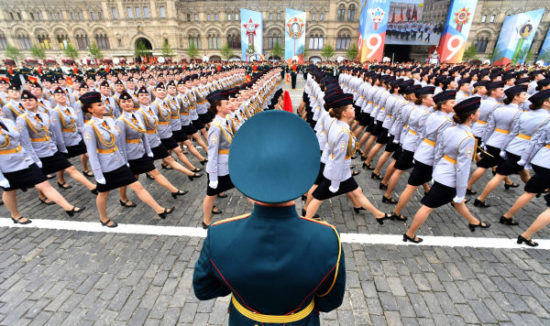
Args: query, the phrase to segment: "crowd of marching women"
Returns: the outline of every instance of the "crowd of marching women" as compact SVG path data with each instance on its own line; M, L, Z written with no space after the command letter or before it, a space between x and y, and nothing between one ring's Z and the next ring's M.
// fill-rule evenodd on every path
M504 180L504 190L520 186L509 178L516 173L525 184L524 192L497 222L506 226L518 225L514 215L532 199L549 191L550 182L550 74L543 70L460 65L441 66L408 64L364 65L318 65L293 67L294 72L301 70L307 78L298 114L308 122L316 133L321 150L320 173L305 197L303 216L313 218L324 200L343 194L349 198L356 213L367 209L381 225L387 220L407 221L402 212L420 185L426 191L420 206L402 240L421 243L416 233L434 209L450 203L466 221L470 230L489 228L492 224L473 215L467 204L471 195L475 207L489 207L488 197ZM48 179L55 178L60 190L72 187L65 180L66 173L95 196L101 224L108 227L117 227L107 212L107 200L110 190L118 190L120 206L135 207L125 194L128 187L162 219L173 212L174 207L162 207L138 181L139 175L144 174L167 190L174 199L187 193L173 184L153 165L158 159L164 169L172 169L186 175L191 180L201 177L203 167L207 175L207 188L202 207L204 229L212 223L212 214L221 214L214 201L233 187L228 168L230 146L234 135L246 120L262 111L283 108L281 83L285 68L278 64L258 65L238 63L214 66L205 64L192 67L144 67L83 72L75 68L72 74L32 72L21 82L0 76L0 99L3 108L0 123L0 185L3 189L3 201L14 223L31 224L17 209L16 190L35 187L43 205L58 204L71 217L85 209L69 203L58 190L51 186ZM363 159L362 166L385 192L381 199L384 204L396 205L391 212L383 212L369 201L354 178L359 172L352 169L353 158ZM536 247L531 235L550 222L550 210L546 210L518 239L518 243ZM494 175L482 191L476 182L490 169ZM396 198L398 183L408 172L407 185ZM69 159L80 158L81 169L75 168ZM195 166L187 157L190 153L202 166ZM478 166L470 177L472 165ZM544 197L550 206L549 194Z
M310 68L299 113L316 132L322 153L318 178L308 193L303 214L311 218L318 217L316 213L323 200L345 193L351 201L356 213L366 208L381 225L386 220L405 221L409 218L400 214L420 185L426 190L421 205L403 236L403 241L417 243L423 240L415 235L433 210L450 203L466 220L471 231L488 228L492 225L473 215L466 204L469 200L466 196L478 194L473 186L488 168L495 174L472 204L479 208L490 207L486 197L503 181L506 190L520 186L508 178L517 173L525 184L525 191L497 222L507 226L519 225L513 216L532 199L548 192L550 185L550 73L533 68L529 70L488 66L472 67L465 65L436 66L387 64L368 66L341 66L337 75L330 69ZM365 169L372 170L371 179L379 181L379 188L385 191L381 202L396 206L391 213L385 213L374 206L363 194L353 176L360 172L350 169L354 157L361 157ZM550 209L546 209L517 240L518 244L538 246L530 237L550 222ZM399 179L409 171L407 185L396 200L394 196ZM470 179L470 171L474 161L478 167ZM550 194L544 196L550 208Z

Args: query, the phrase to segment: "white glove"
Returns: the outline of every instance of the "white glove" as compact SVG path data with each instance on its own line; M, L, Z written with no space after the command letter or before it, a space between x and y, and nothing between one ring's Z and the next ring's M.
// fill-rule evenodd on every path
M130 167L129 163L126 163L126 166L129 167Z
M330 190L333 194L334 193L338 192L339 188L339 186L335 187L333 187L332 184L329 188L329 192Z
M36 165L40 168L42 168L43 165L41 161L39 160L40 161L36 162Z
M527 163L522 159L520 160L516 163L520 166L523 166Z
M96 182L100 184L106 184L106 181L104 177L100 177L102 178L96 178Z
M209 183L209 187L213 189L216 189L218 185L218 181L217 180L215 181L210 181Z
M5 188L9 188L10 186L9 181L6 179L4 178L0 180L0 187Z
M154 154L153 153L149 153L146 155L150 158L154 158Z
M499 154L501 158L506 159L507 157L507 155L505 151L500 151L500 154Z
M463 203L464 201L464 197L454 197L453 200L454 203L459 204Z

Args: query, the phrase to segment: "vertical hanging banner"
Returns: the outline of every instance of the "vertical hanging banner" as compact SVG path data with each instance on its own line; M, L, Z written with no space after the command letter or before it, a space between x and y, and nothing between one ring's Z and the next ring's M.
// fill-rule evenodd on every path
M518 64L523 64L526 58L535 35L536 31L544 13L544 8L539 9L506 17L503 23L501 30L492 58L492 63L496 65Z
M262 13L245 9L241 9L240 13L241 17L241 40L242 60L247 61L260 60L263 56L263 26Z
M541 60L544 66L548 66L550 63L550 29L547 33L540 50L537 62Z
M471 27L477 4L477 0L452 0L448 14L445 27L437 50L440 56L440 63L457 63L462 61L463 55L466 48L466 42Z
M303 64L304 60L305 41L306 25L306 14L305 12L287 8L285 12L285 60L289 61L293 60L298 62L299 64Z
M388 15L390 4L390 0L362 0L362 3L360 11L359 30L358 44L359 58L361 62L370 61L376 61L380 62L382 60L388 19Z

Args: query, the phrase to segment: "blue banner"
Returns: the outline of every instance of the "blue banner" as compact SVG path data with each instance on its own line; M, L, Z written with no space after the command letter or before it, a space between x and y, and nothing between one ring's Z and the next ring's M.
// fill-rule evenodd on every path
M518 64L523 64L526 58L532 43L536 31L544 13L544 8L506 17L502 26L500 34L492 58L492 63L496 65Z
M390 0L362 0L362 4L360 10L359 33L358 46L360 62L371 61L376 61L380 62L382 60L387 26L389 9L390 5Z
M287 8L285 12L285 42L284 46L285 50L285 60L292 60L296 61L301 65L304 61L305 38L306 30L306 14L305 12Z
M263 59L263 26L262 13L245 9L241 9L240 13L241 17L241 38L242 60L247 61L259 60Z
M545 39L544 39L542 47L541 47L537 61L542 61L544 66L546 66L550 64L550 30L549 30L546 35Z

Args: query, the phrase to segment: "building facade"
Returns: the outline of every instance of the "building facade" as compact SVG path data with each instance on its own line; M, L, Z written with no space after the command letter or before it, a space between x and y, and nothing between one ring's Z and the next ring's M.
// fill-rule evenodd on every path
M287 7L307 12L306 39L306 57L310 59L320 59L324 45L331 45L335 50L334 60L339 56L345 57L347 49L356 41L361 0L305 0L301 1L261 0L210 1L198 0L0 0L0 54L4 52L9 44L20 50L24 58L31 58L31 48L36 45L44 49L47 58L58 60L65 58L64 49L69 43L78 50L80 58L90 57L88 47L95 42L106 58L117 58L133 61L136 47L141 46L154 55L161 56L163 46L171 48L177 60L189 59L188 48L197 47L199 59L207 55L210 59L221 59L220 49L226 44L233 48L234 58L240 57L240 7L262 12L263 16L264 56L270 58L275 43L284 44L284 14ZM476 45L480 59L490 58L504 18L509 15L543 7L547 8L542 22L537 31L532 49L538 52L550 23L550 0L517 2L506 0L502 1L480 0L476 9L468 43ZM441 21L446 15L450 0L427 0L423 20ZM428 47L413 47L411 57L421 59L428 53Z

